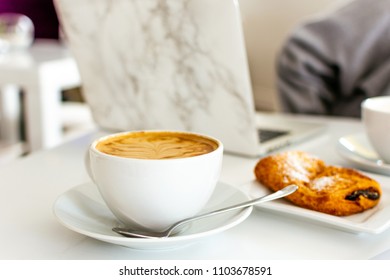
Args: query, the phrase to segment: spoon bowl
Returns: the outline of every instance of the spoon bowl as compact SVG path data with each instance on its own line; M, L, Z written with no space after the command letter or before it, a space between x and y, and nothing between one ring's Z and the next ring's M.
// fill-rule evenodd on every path
M189 223L190 222L219 214L225 213L229 211L250 207L257 204L262 203L284 197L294 192L299 188L295 185L290 185L280 190L275 192L252 200L246 201L242 203L230 206L202 214L185 219L177 222L165 230L160 232L154 232L150 231L127 228L115 227L112 230L117 233L127 237L146 238L152 239L155 238L166 238L170 236L180 227Z

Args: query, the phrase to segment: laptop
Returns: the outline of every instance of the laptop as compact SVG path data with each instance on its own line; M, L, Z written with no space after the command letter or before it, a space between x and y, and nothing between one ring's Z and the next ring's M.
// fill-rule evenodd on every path
M65 0L57 8L70 48L75 56L83 83L83 92L96 123L103 128L116 131L130 130L159 129L187 130L211 135L222 141L226 152L247 156L259 156L304 139L321 131L324 128L316 124L286 121L277 115L260 113L255 110L241 17L238 2L233 0L221 0L156 1L116 1L115 6L110 8L101 20L101 12L105 7L102 1L98 1L91 6L87 0L79 0L68 4Z

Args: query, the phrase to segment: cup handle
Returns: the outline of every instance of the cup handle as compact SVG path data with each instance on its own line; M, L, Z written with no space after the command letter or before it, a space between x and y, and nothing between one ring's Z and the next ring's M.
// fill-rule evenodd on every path
M93 182L95 182L91 168L90 163L90 153L89 149L88 149L84 156L84 162L85 168L89 176Z

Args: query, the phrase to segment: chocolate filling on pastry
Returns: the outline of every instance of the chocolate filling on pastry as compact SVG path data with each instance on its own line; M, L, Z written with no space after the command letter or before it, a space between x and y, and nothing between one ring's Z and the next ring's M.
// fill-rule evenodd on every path
M357 190L350 194L345 197L346 200L355 201L362 195L363 196L368 199L372 200L376 200L380 198L380 194L373 188L367 188L369 189L361 190Z

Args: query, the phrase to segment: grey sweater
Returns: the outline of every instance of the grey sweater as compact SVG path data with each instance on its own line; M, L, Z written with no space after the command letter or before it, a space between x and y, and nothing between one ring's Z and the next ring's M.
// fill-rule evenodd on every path
M283 111L296 113L347 116L360 117L360 104L365 98L380 95L390 95L389 87L390 83L390 0L355 0L336 10L323 16L308 21L297 27L287 39L277 59L278 90L280 103Z

